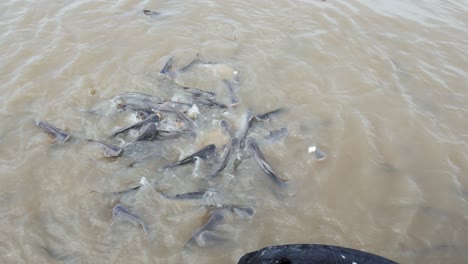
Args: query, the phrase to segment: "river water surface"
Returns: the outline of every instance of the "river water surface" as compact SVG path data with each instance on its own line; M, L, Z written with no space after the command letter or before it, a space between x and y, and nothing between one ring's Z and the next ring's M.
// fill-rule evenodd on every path
M421 0L186 1L44 1L4 0L0 7L0 263L235 263L245 253L268 245L292 243L319 243L355 248L381 255L401 263L466 263L468 248L468 4L466 0ZM158 142L113 160L104 159L96 146L83 140L87 138L103 139L127 121L105 111L110 98L125 91L172 97L174 83L158 73L171 56L175 68L183 67L198 55L216 64L197 65L176 77L179 84L216 92L220 101L229 102L222 79L234 80L241 104L224 112L214 109L200 109L196 138ZM241 204L255 208L255 216L240 218L230 214L220 229L227 240L211 247L187 247L186 243L207 218L210 212L197 201L175 201L166 199L150 187L122 197L103 193L134 187L142 177L172 193L182 193L203 187L195 179L205 172L190 165L168 171L163 166L210 143L216 143L219 150L228 139L215 125L220 118L229 119L235 130L245 110L262 113L279 107L287 110L252 132L265 156L278 175L288 180L288 187L280 191L247 154L236 173L223 173L213 188L220 202ZM47 121L70 132L74 138L65 144L54 144L33 124L36 119ZM149 225L149 235L133 222L112 217L112 207L119 201L130 207ZM262 139L266 132L281 127L288 127L287 137L270 144ZM316 144L328 157L319 162L306 150ZM143 9L158 11L159 15L145 16Z

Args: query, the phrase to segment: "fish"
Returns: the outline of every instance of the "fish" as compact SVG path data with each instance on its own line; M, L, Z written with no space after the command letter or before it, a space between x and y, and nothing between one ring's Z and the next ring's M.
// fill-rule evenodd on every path
M217 101L213 99L210 99L202 97L194 97L195 101L203 105L211 107L217 107L223 109L227 109L227 106L224 104Z
M195 97L200 97L209 100L213 100L216 98L216 94L213 92L205 91L197 88L187 87L182 87L183 90L188 93L194 96Z
M125 218L137 223L138 224L142 227L146 235L147 234L149 233L149 228L147 224L142 220L140 216L139 216L133 212L126 206L120 203L113 208L112 215L113 218L120 217L125 217Z
M180 119L182 119L190 128L194 128L197 127L196 123L186 114L182 112L176 110L176 113Z
M173 108L166 104L167 105L163 104L156 109L161 112L171 113L177 115L177 117L186 123L190 128L194 128L197 126L193 120L188 116L184 113L178 110Z
M161 104L161 105L170 107L171 108L177 110L181 112L186 112L194 105L190 103L176 101L170 100L164 100Z
M87 141L95 143L99 145L103 148L105 158L106 157L115 157L119 156L122 152L122 148L108 144L105 143L97 140L91 139L86 139Z
M125 97L122 99L112 99L117 101L116 104L116 110L135 111L146 115L147 116L157 113L157 111L164 112L173 112L178 111L185 112L193 105L188 103L174 101L166 99L160 98L152 98L154 99L143 97Z
M190 246L195 245L202 247L210 246L215 245L219 241L226 240L220 236L216 234L216 226L224 222L224 215L222 210L215 210L210 216L206 223L198 229L187 243L186 246Z
M205 208L218 210L223 209L229 210L231 212L235 215L241 218L251 218L256 212L254 208L250 206L235 205L229 204L207 204L209 205L204 205Z
M136 116L139 120L143 120L149 117L150 116L155 113L154 111L146 109L137 109L139 110L134 110L136 114Z
M161 71L159 72L162 74L167 75L170 71L172 69L173 59L172 57L168 59L168 60Z
M224 133L229 136L232 136L230 125L230 124L227 120L223 119L219 122L220 127L222 127Z
M124 92L126 93L119 94L113 97L110 101L114 103L117 110L120 111L139 111L137 110L151 111L165 100L161 97L143 93L135 92Z
M252 112L249 110L247 110L243 115L241 118L236 135L239 141L239 146L242 150L244 148L245 144L245 142L244 142L251 124L251 119L252 121L253 116Z
M199 63L203 63L201 59L200 58L200 54L197 54L197 57L194 59L188 64L187 65L180 68L179 71L183 72L188 70L194 65Z
M231 102L231 107L237 107L239 104L239 100L232 85L229 81L224 79L223 81L228 89L229 94Z
M196 152L172 164L166 166L166 168L170 168L181 165L187 164L195 161L195 157L199 157L200 158L205 159L209 156L213 154L216 148L217 147L213 144L209 144Z
M311 264L315 263L320 264L396 264L398 263L388 259L377 255L353 249L336 246L316 244L291 244L289 245L279 245L266 247L259 250L248 253L241 257L237 264Z
M200 63L201 63L201 61L199 57L199 54L197 54L197 57L188 64L182 67L177 70L172 71L173 65L173 57L170 57L165 64L163 68L160 72L160 74L166 75L169 79L173 80L182 72L184 72L188 70L194 65Z
M157 107L157 103L145 102L132 103L130 102L121 102L117 104L116 105L116 109L119 111L131 111L144 112L150 114L154 113L153 109Z
M143 10L143 13L148 16L159 15L160 15L160 13L155 11L148 10L144 9L146 10Z
M159 131L156 126L155 123L149 123L142 127L142 129L141 132L135 140L135 142L138 141L151 141L157 138Z
M141 127L146 124L151 123L156 123L160 121L160 114L158 113L151 115L145 119L134 124L123 128L119 129L113 133L112 134L111 136L114 137L118 135L126 132L132 129L140 128Z
M203 198L209 190L205 189L200 189L200 190L192 192L178 194L172 195L172 196L165 193L162 193L163 196L169 199L184 200L198 200Z
M214 178L219 175L219 174L227 165L232 152L234 147L237 145L238 145L238 139L236 138L232 138L229 143L226 147L223 154L221 162L216 169L211 172L206 178L206 179L210 180Z
M41 129L51 137L57 142L60 143L64 143L70 139L70 134L65 131L58 128L49 123L42 121L37 120L35 123L37 127Z
M273 142L278 141L282 139L287 136L288 132L288 131L287 127L283 127L281 128L270 132L268 136L265 137L265 141L266 140L270 142Z
M231 206L230 208L231 212L238 216L238 217L245 218L252 218L255 214L256 212L254 208L249 206L247 207L235 206Z
M134 192L140 189L143 185L141 184L134 187L129 188L121 191L107 192L101 192L96 190L92 190L92 188L90 191L102 194L109 194L117 196L123 195Z
M141 132L138 136L133 142L142 141L167 140L177 138L183 135L194 136L194 132L190 130L175 131L171 131L159 129L157 128L156 124L152 123L149 123L142 128Z
M158 140L166 140L175 139L181 137L181 136L196 137L196 133L194 131L188 130L175 131L159 130L159 133L157 137Z
M253 155L256 162L265 173L276 183L280 185L282 185L286 183L286 181L282 179L276 174L268 163L267 163L263 154L256 143L254 139L250 138L249 137L246 141L246 146L247 148L251 153Z
M187 65L179 69L178 72L185 72L192 69L196 64L197 66L196 68L200 69L204 69L204 71L210 72L218 76L223 80L224 79L237 79L238 77L238 71L234 69L231 65L225 63L208 61L203 59L201 59L199 54L197 54L197 58L193 60Z
M124 195L138 190L144 185L137 185L137 186L129 188L130 189L123 190L121 191L111 192L111 194L116 195Z
M134 192L138 190L142 187L145 186L149 186L153 187L146 178L147 177L142 177L140 180L138 185L129 188L121 191L107 192L102 192L94 190L90 190L93 192L96 192L102 194L109 194L118 196L123 195Z
M282 113L286 110L282 108L278 108L278 109L273 110L265 113L256 115L253 120L258 121L263 121L270 120L271 116L281 113Z

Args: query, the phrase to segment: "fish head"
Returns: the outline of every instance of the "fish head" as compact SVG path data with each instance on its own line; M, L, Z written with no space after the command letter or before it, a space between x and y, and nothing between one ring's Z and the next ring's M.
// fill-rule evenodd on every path
M245 147L248 151L251 151L255 149L256 143L255 139L251 138L253 137L250 137L246 138L246 139L244 143Z

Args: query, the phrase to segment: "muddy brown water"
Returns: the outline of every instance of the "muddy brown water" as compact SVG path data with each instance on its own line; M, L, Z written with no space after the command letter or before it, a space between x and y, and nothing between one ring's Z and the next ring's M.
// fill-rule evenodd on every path
M292 243L321 243L361 249L387 257L401 263L465 263L468 258L468 86L468 2L464 0L390 1L364 0L240 1L33 1L10 0L0 2L0 263L235 263L245 253L268 245ZM217 67L200 65L176 77L180 84L216 92L221 100L229 101L221 79L232 79L237 70L240 106L223 114L216 110L201 111L198 138L153 143L115 160L106 160L96 146L82 140L88 138L104 139L114 130L129 120L88 112L119 93L131 91L171 97L174 93L172 83L158 74L168 58L174 57L174 68L184 66L197 55L217 63ZM192 165L166 172L161 167L209 143L224 145L227 138L214 124L221 117L231 120L235 129L242 114L248 109L260 113L280 107L288 109L254 133L266 158L278 174L289 180L289 186L279 194L270 180L250 158L242 162L236 173L224 173L219 177L216 200L223 203L240 203L253 206L257 212L252 219L238 219L230 215L220 229L228 240L214 247L186 249L184 245L207 218L207 211L196 201L169 201L150 187L122 198L89 191L116 191L135 186L142 177L173 193L192 191L200 187L195 179L204 173L203 168L194 173ZM119 200L134 209L148 224L152 234L146 236L139 226L131 222L112 218L112 207ZM35 119L46 120L69 131L74 138L65 144L53 144L34 124ZM266 131L288 126L288 136L280 142L270 144L260 140ZM329 156L318 163L306 150L315 144ZM136 166L128 167L134 157L149 156ZM150 17L143 14L142 9L156 10L161 14Z

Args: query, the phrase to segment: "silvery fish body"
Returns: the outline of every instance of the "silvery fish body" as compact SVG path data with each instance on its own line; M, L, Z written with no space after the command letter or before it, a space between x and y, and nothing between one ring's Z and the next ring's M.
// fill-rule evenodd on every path
M107 157L115 157L119 156L122 152L122 148L112 145L96 140L91 139L87 139L87 141L95 143L101 146L104 152L104 156Z
M110 100L114 103L117 110L135 111L142 110L150 111L152 109L157 107L163 100L163 98L143 93L133 92L127 92L115 96Z
M164 193L163 192L163 196L169 199L180 200L199 200L203 198L209 191L205 189L202 189L197 191L184 193L172 195L168 195Z
M211 99L203 97L194 97L195 101L203 105L210 107L215 107L223 109L225 109L228 107L224 104L219 102L214 99Z
M231 83L227 80L223 80L225 84L228 89L229 94L231 102L231 106L233 107L237 107L235 106L239 105L239 100Z
M122 204L118 204L113 208L112 215L114 217L124 217L128 219L141 225L146 235L149 233L149 228L148 226L138 215L133 212L126 206Z
M204 159L213 154L216 148L217 147L213 144L209 144L196 152L174 163L167 166L167 168L176 167L174 166L182 165L193 162L195 161L195 157L198 157Z
M254 119L256 121L261 121L268 120L274 115L281 113L285 111L283 108L279 108L265 113L256 115Z
M213 100L216 99L216 94L212 92L205 91L197 88L186 87L182 87L184 90L186 92L193 95L195 97L199 97L204 98L209 100Z
M232 136L231 127L230 123L227 120L223 119L221 120L220 120L219 124L221 128L222 128L224 133L229 136Z
M57 142L62 143L67 142L70 138L70 134L44 121L38 121L40 120L36 121L36 126L43 130L45 132Z
M173 58L172 57L168 59L163 68L160 72L162 74L168 74L172 68L173 60Z
M288 132L288 129L285 127L283 127L281 128L270 132L268 136L265 137L265 141L266 140L270 142L275 142L280 140L287 136Z
M229 143L226 147L224 151L223 156L221 162L216 169L211 172L207 177L209 180L214 178L219 175L219 174L227 165L229 161L231 155L236 145L238 145L238 139L236 138L232 138Z
M196 245L200 247L213 246L217 244L217 242L225 240L224 238L218 235L215 228L219 225L223 223L224 219L224 214L222 210L215 210L210 216L207 222L196 231L192 237L187 243L187 246L191 246Z
M112 134L112 137L114 137L122 133L124 133L132 129L136 129L141 127L147 124L160 122L159 121L161 117L157 114L153 114L151 115L145 119L129 126L119 129Z
M283 185L287 182L276 175L271 166L267 163L263 154L260 150L254 139L250 138L249 137L246 141L246 145L248 150L252 153L256 162L265 173L276 183L280 185Z
M140 133L136 139L134 140L137 141L150 141L156 139L158 134L159 134L159 131L156 126L155 123L149 123L142 127L142 128Z
M239 147L243 149L245 144L244 142L251 124L251 119L252 121L253 116L252 112L249 110L247 110L243 115L241 118L236 135L239 141Z

